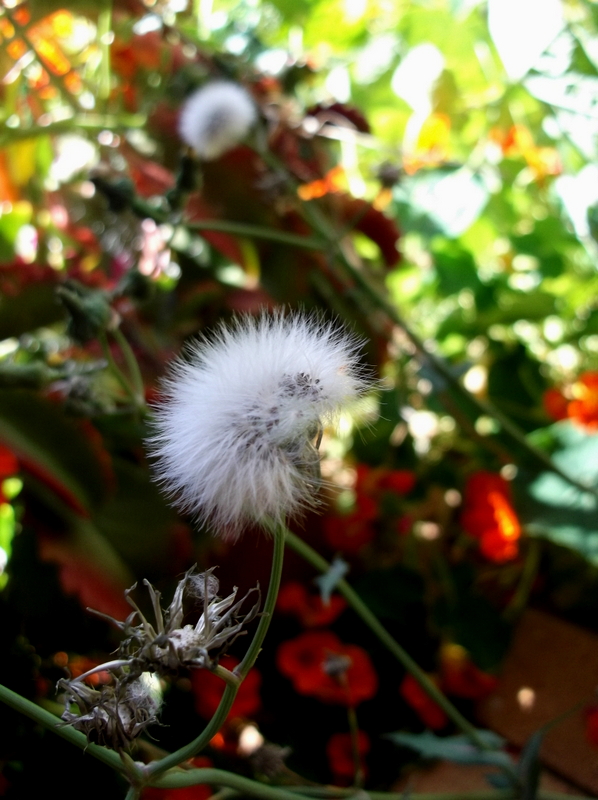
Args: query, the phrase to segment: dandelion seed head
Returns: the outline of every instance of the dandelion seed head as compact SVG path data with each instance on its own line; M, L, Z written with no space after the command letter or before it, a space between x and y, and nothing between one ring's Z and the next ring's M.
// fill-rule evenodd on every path
M247 525L265 523L269 519L280 522L318 504L319 460L316 444L323 425L333 420L340 407L360 395L369 383L359 364L360 342L338 326L307 314L263 314L259 317L241 316L229 327L222 325L212 339L200 339L175 364L163 387L164 397L156 409L153 438L148 442L156 464L156 476L179 507L207 523L226 538L236 538Z
M186 144L194 148L198 156L207 161L217 159L224 153L239 144L246 136L257 119L257 110L254 102L248 92L240 84L224 81L217 81L200 88L187 98L180 113L178 129L181 137Z

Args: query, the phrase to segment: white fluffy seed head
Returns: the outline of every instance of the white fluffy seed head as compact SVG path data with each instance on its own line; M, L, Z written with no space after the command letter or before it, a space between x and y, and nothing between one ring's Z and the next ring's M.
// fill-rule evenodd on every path
M206 85L194 92L185 100L180 113L178 128L180 136L186 144L194 148L199 157L207 161L215 159L241 142L247 135L257 118L257 110L254 102L248 92L240 84L224 81L218 81Z
M314 444L323 424L331 421L342 405L358 397L370 383L359 364L360 342L340 327L311 314L263 314L259 317L239 316L230 327L222 325L211 339L203 338L192 344L185 357L178 358L163 385L163 397L155 409L154 433L148 443L155 460L155 474L178 507L213 527L215 533L234 540L247 525L279 522L317 505L319 478L319 456Z

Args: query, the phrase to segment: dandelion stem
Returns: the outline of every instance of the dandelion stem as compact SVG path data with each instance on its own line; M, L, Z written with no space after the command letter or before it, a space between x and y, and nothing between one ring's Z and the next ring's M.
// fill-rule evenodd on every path
M432 699L440 706L459 729L479 748L483 750L488 750L486 743L480 738L476 729L453 705L436 686L419 666L388 632L347 581L341 579L336 583L339 591L353 609L377 637L415 679L428 695ZM330 564L306 543L290 531L286 531L286 542L292 549L322 573L327 572L330 568Z
M274 548L270 579L267 596L257 629L245 656L232 673L239 678L237 686L228 681L219 705L214 715L202 733L190 743L150 765L146 772L153 779L158 775L193 757L206 746L223 725L232 706L240 684L256 661L260 651L270 623L276 602L281 578L284 555L286 528L272 523L267 525L272 531L274 539Z
M364 783L364 771L362 767L362 761L359 746L359 729L356 711L354 706L347 705L347 715L351 744L352 754L354 766L354 786L357 788L362 788Z
M404 800L406 794L402 792L369 791L358 793L355 788L341 788L326 786L287 786L283 787L266 785L236 774L213 768L196 769L175 771L151 781L150 785L162 788L181 788L201 784L226 787L234 790L244 797L262 798L262 800L297 800L302 797L343 798L357 798L366 797L370 800ZM468 792L426 793L410 793L411 800L517 800L519 790L514 788L502 790L481 790ZM559 792L538 791L537 800L566 800L572 796ZM591 800L587 797L580 797L576 800Z
M37 723L50 730L119 772L123 771L123 765L117 752L89 742L85 734L76 730L71 725L64 725L60 719L50 712L4 686L0 685L0 700L15 710L31 718Z

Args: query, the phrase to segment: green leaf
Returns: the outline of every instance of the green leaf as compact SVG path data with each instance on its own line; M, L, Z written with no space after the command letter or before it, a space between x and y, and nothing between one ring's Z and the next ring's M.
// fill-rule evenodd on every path
M413 749L424 758L439 758L461 764L494 766L509 769L514 765L511 758L507 753L499 749L504 746L505 740L493 732L485 730L478 730L478 736L491 750L481 750L471 743L470 739L463 735L440 737L430 732L415 734L399 732L388 734L384 737L389 739L395 744Z
M518 763L518 774L521 785L521 800L535 800L538 790L541 770L541 766L539 758L541 746L548 727L543 727L532 735L524 747Z
M462 234L478 219L488 200L489 192L480 178L468 166L457 169L442 169L426 171L422 170L409 178L405 179L396 191L397 202L405 202L429 220L431 224L450 238L456 238Z
M598 498L592 493L579 490L554 473L544 471L523 490L528 492L528 502L522 505L522 515L529 533L546 537L553 541L573 548L594 563L598 565ZM551 455L556 465L573 478L591 487L598 488L598 436L586 434L584 430L566 421L550 426L551 442L556 448Z

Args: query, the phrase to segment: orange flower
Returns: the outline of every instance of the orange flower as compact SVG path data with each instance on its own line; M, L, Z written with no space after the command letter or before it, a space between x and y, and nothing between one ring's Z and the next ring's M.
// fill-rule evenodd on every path
M585 371L573 382L560 389L553 388L546 391L543 400L545 409L549 416L556 420L569 418L589 431L598 430L598 371Z
M549 417L556 421L565 420L568 416L568 401L561 391L555 388L551 388L546 391L543 396L543 403L544 409Z
M226 685L223 680L207 670L197 669L191 671L191 679L195 702L196 711L204 718L211 719L219 704ZM248 674L241 684L227 719L238 717L252 717L258 712L261 706L259 691L261 683L261 675L255 667ZM232 671L240 661L232 656L225 656L219 660L221 665Z
M442 646L440 653L441 687L444 692L453 696L475 700L483 699L494 690L498 682L496 677L480 670L471 660L466 650L458 644L448 643Z
M514 125L505 133L497 128L490 132L490 139L500 146L504 155L510 158L521 157L526 161L536 180L541 181L548 175L560 175L562 171L562 165L557 151L553 147L537 146L534 141L531 131L524 125Z
M569 402L567 410L568 416L577 423L591 430L598 430L598 372L588 371L579 376L577 380L571 387L571 392L573 399Z
M297 617L304 627L317 627L329 625L339 616L346 606L346 602L340 595L333 595L327 605L324 604L320 595L310 594L304 585L296 581L292 581L285 584L280 590L277 602L277 606L280 611L287 614L291 614Z
M461 522L464 530L480 542L480 551L488 560L500 563L513 559L518 555L518 542L521 535L521 528L515 512L510 502L510 494L507 482L499 475L483 471L480 471L471 476L466 484Z
M433 700L428 695L411 674L407 674L403 680L399 690L401 695L405 700L417 713L426 726L433 730L439 730L445 727L448 723L448 719L443 709Z
M343 190L346 180L345 173L342 166L338 165L327 172L323 178L298 186L297 193L301 199L305 201L322 197L330 193L335 193Z
M345 785L353 780L355 773L355 769L352 740L350 733L337 733L332 736L327 744L326 751L331 771L337 783ZM362 772L366 772L364 762L364 758L370 750L370 743L369 738L365 732L360 730L358 733L358 751L360 759Z
M364 701L370 699L376 694L378 687L378 678L367 652L357 645L343 644L336 635L328 631L307 631L296 638L280 645L277 654L277 665L280 672L291 680L297 693L317 698L325 703L355 706Z

